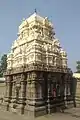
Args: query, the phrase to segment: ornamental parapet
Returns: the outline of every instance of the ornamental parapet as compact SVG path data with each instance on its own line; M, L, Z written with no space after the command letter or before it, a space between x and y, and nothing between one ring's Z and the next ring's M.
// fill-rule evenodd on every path
M39 71L52 72L65 73L73 74L72 73L72 72L70 68L63 68L61 67L57 68L56 66L52 66L46 65L48 66L44 65L34 64L28 64L30 65L26 65L21 67L17 67L13 69L7 70L5 74L5 75L9 75L14 74L23 73L31 71Z

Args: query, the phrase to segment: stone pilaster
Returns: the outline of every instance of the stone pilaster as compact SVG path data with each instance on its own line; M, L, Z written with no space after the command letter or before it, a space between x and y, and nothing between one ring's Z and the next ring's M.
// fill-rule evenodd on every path
M27 80L26 93L26 100L25 113L26 114L30 116L34 116L34 111L35 103L34 98L35 100L35 81L34 81L36 77L36 74L34 74L34 77L32 73L33 72L28 72L27 75Z
M47 82L48 86L48 90L47 93L48 91L47 98L47 113L50 114L51 112L51 95L52 97L51 92L52 92L51 89L51 73L48 73L48 75L47 79L48 77Z
M6 76L6 91L5 94L6 92L5 97L4 99L6 105L7 103L7 110L9 110L9 105L11 102L12 90L12 76L10 75L11 76Z
M60 86L59 84L60 88L60 96L58 98L59 105L60 109L63 108L64 108L65 104L64 96L65 84L65 80L64 82L65 75L64 74L60 74L59 77Z
M56 73L48 73L47 79L48 77L47 81L48 81L47 85L48 83L48 89L47 102L47 110L48 114L49 114L56 111L56 109L57 105L56 107L57 99L57 91L56 87L57 83L57 77Z
M47 113L46 107L48 107L46 105L45 96L44 92L43 92L46 85L45 86L45 82L44 79L45 81L44 76L44 72L37 72L37 77L35 85L36 94L35 107L35 116L37 116L42 115Z
M13 109L16 109L17 105L16 92L16 87L17 83L16 85L17 78L17 74L15 75L13 75L12 88L12 93L10 106L10 111L14 112L13 111Z
M16 75L13 75L13 79L12 84L13 82L12 91L12 98L11 102L14 103L16 102L16 82L17 78Z
M41 72L30 72L29 74L28 72L27 79L27 102L26 100L27 104L26 106L27 112L27 114L31 115L36 116L44 114L46 114L46 109L45 102L43 98L43 85L44 87L43 82L44 84L43 73Z
M24 108L26 104L25 100L26 102L26 85L27 81L26 83L26 78L25 74L21 74L21 82L20 80L21 86L21 91L19 92L22 92L18 94L20 94L20 99L19 97L20 101L21 113L22 114L24 114Z

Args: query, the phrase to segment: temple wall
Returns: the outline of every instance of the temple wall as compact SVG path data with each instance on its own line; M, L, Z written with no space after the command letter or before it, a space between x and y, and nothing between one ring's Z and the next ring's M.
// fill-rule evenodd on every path
M2 83L0 83L0 98L5 96L5 87L6 87L4 82Z
M77 107L80 107L80 73L74 73L73 75L75 84L74 88L75 92L75 96L76 104Z
M68 91L66 91L67 97L67 101L74 101L69 98L71 98L70 87L70 82L71 80L68 76L66 79L66 73L51 72L43 71L36 71L32 70L34 71L21 72L14 74L7 74L6 77L6 91L5 102L7 106L7 110L12 111L13 111L14 108L18 114L19 113L31 116L38 116L46 114L49 114L58 110L63 106L65 106L65 99L64 101L65 95L65 84L67 85L68 89ZM67 81L69 81L68 85L67 82ZM67 105L68 107L68 104Z

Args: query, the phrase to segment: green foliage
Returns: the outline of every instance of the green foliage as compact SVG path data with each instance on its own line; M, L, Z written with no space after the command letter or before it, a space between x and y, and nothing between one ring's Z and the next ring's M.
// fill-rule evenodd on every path
M0 73L0 78L4 76L2 75L4 74Z
M7 54L3 54L0 61L0 77L3 77L3 73L6 71L7 65Z
M76 69L77 71L76 72L80 73L80 61L75 62L77 63Z

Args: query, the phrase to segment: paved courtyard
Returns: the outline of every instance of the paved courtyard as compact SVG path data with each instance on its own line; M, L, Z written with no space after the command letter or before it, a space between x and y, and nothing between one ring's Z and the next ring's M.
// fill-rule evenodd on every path
M65 111L64 113L57 113L49 115L42 116L37 118L33 118L36 120L80 120L80 108L75 108L66 110ZM12 113L5 111L0 110L0 120L32 120L23 115L18 115L14 113Z

